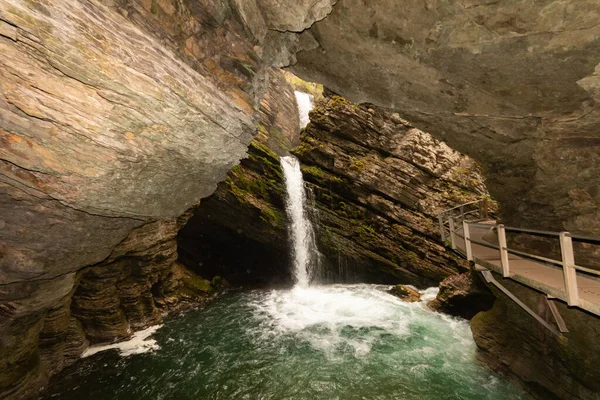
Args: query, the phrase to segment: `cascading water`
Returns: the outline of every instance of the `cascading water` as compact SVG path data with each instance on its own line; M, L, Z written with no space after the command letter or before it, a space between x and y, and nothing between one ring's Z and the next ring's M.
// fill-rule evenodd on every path
M281 158L281 164L284 174L287 195L286 200L286 212L290 221L290 234L292 245L292 254L296 287L307 287L310 282L310 269L315 263L317 259L317 254L313 230L308 216L306 204L306 194L299 161L294 156L286 156ZM304 128L310 122L309 113L313 106L312 95L303 92L295 91L300 121L300 128Z
M307 93L302 92L298 91L295 91L295 95L298 107L299 112L300 124L301 129L307 126L310 121L309 116L309 112L314 108L313 100L313 96Z
M149 340L144 330L127 344L97 348L74 369L66 370L54 379L46 399L78 400L84 398L90 400L111 398L116 400L189 398L194 399L385 399L422 400L455 399L522 400L530 397L501 377L497 377L476 362L475 347L467 321L432 312L425 304L436 295L437 289L422 290L422 302L406 303L385 292L388 287L368 284L349 285L309 286L311 271L318 255L307 211L305 190L299 162L294 156L281 159L288 194L286 208L289 216L296 285L292 290L255 290L233 293L220 299L203 311L192 311L167 323ZM296 92L302 124L308 123L308 112L312 106L309 95ZM114 352L92 353L117 346L124 358Z
M286 205L286 211L290 220L290 230L292 245L292 251L294 267L294 275L296 279L296 285L300 287L307 287L309 284L309 269L314 265L316 258L316 249L312 227L307 215L305 189L299 161L293 156L281 157L281 163L284 174L287 192Z

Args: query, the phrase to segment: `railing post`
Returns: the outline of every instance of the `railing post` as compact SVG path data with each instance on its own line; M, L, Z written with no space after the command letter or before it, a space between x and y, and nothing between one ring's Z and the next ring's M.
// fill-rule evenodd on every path
M465 242L465 246L466 256L468 261L472 261L473 259L472 248L470 238L469 226L467 222L463 220L463 227Z
M454 251L457 248L456 245L455 227L454 218L449 216L450 239L451 241L451 246Z
M441 240L444 245L446 240L445 236L445 232L443 218L443 213L440 213L438 217L439 227L441 236Z
M500 257L503 275L506 278L510 276L509 265L509 260L507 246L506 234L504 225L497 225L497 230L499 245Z
M487 198L483 198L480 202L480 218L484 220L488 219L488 200Z
M579 301L578 290L576 273L574 255L571 236L568 232L561 232L559 237L560 241L563 270L565 285L567 296L567 302L569 306L579 306Z

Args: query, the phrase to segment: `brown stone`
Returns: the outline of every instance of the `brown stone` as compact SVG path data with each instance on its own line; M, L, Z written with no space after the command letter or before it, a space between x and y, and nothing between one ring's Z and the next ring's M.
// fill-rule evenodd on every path
M495 369L507 373L521 381L526 388L540 399L567 399L588 400L597 399L600 392L600 369L593 367L600 362L600 354L597 350L600 345L600 319L577 308L571 308L560 301L555 301L555 305L564 320L569 332L557 337L496 288L489 285L496 299L491 310L477 314L471 321L471 329L479 350L479 358ZM536 313L552 325L556 325L546 301L545 295L509 279L500 282Z
M442 209L480 198L487 193L477 164L471 159L453 150L430 135L415 128L400 118L397 114L373 105L356 105L339 96L329 94L325 101L310 113L311 122L303 132L300 145L293 151L303 164L303 174L314 195L314 204L318 210L317 227L318 246L323 255L323 268L317 273L322 281L367 282L393 284L399 281L423 288L435 285L448 276L466 271L467 267L463 260L440 245L437 215Z
M315 23L309 30L318 41L320 47L299 53L292 70L304 79L319 82L354 102L369 102L394 109L417 127L448 143L453 148L471 156L482 165L491 195L501 203L505 222L525 227L558 231L565 230L600 235L600 190L597 176L600 169L600 141L597 133L600 120L599 93L600 83L600 17L597 0L532 1L435 1L407 0L399 4L394 0L373 1L345 0L337 3L326 18ZM591 202L581 202L580 198L589 196ZM581 193L574 198L571 194L574 189Z
M406 302L416 302L420 301L421 297L419 292L409 287L402 285L396 285L387 291L391 294L397 297Z
M435 299L429 302L428 305L433 310L461 317L467 319L471 319L479 312L489 310L493 305L495 298L489 290L473 272L466 272L459 275L452 275L440 283L439 287L439 291Z

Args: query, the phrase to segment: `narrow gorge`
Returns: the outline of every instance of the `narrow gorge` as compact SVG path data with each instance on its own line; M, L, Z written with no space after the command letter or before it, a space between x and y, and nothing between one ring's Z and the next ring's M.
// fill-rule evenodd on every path
M0 0L0 399L288 398L293 399L599 399L600 391L600 229L600 109L597 104L600 82L600 7L595 0L426 1L302 0Z

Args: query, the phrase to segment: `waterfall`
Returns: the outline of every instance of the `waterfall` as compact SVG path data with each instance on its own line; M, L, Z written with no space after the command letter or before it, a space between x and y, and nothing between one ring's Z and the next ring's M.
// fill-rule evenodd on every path
M281 157L281 163L284 174L287 193L286 204L286 210L290 223L290 230L292 245L292 252L296 285L300 287L307 287L309 284L310 270L317 260L317 253L312 226L308 217L306 207L306 197L303 178L301 173L299 160L292 156Z
M313 108L313 96L307 93L302 92L298 91L295 91L296 100L297 102L300 120L300 127L301 129L307 126L310 121L309 117L309 113Z

